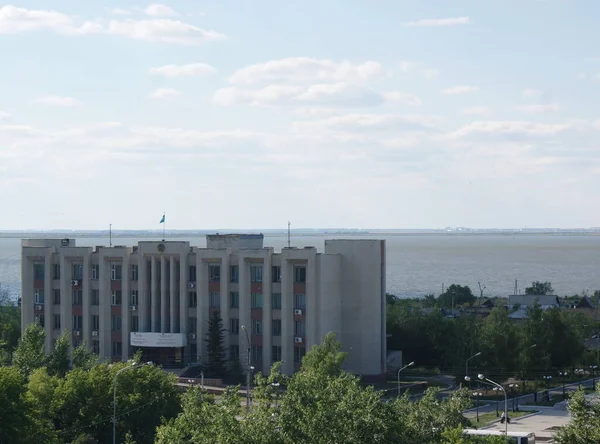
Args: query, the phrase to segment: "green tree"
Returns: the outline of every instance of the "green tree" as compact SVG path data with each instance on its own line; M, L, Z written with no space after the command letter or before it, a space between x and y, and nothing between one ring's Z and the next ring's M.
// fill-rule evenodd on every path
M207 334L205 341L207 344L207 355L208 359L207 366L207 375L215 377L222 377L226 375L227 371L225 355L224 338L226 330L224 329L222 319L219 310L213 310L210 315Z
M530 287L525 287L525 293L529 295L549 295L553 294L554 290L551 283L549 282L534 281Z
M17 346L20 335L20 309L10 297L8 290L0 287L0 365L4 362L10 362L13 353Z
M479 340L480 344L480 350L482 353L481 362L487 366L494 374L501 375L505 377L516 371L520 348L520 332L517 327L508 317L508 311L502 307L496 307L491 311L489 316L484 321L481 327Z
M462 305L472 305L476 300L476 298L471 291L470 287L453 284L447 288L445 292L441 294L438 298L438 302L439 306L445 308L449 308L458 307Z
M64 377L69 369L70 363L69 351L70 343L69 334L65 329L56 340L55 347L51 354L49 355L47 363L48 372L52 375L56 375L60 377Z
M45 336L44 331L36 322L28 325L23 336L20 339L17 347L13 355L13 365L18 368L22 375L26 377L30 375L33 370L45 366L47 362L47 357L44 352L44 346Z
M25 386L23 377L16 367L0 367L0 443L18 443L27 442L23 435L28 429L30 425L28 420L26 404L24 399L25 391Z
M88 370L98 364L98 356L83 342L73 350L73 354L72 365L75 368L82 368ZM138 359L139 362L139 356Z
M570 422L559 430L554 436L554 441L558 444L595 444L600 442L600 403L596 402L588 402L585 397L585 392L580 388L570 399L568 405L568 409L571 416ZM597 394L600 394L597 387Z

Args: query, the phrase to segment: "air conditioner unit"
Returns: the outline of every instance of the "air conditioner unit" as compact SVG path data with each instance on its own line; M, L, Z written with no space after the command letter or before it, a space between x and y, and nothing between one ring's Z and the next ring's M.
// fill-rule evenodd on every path
M295 309L294 312L295 315L302 315L303 313L302 309Z
M191 333L190 335L191 339L196 339L196 335L195 333Z
M76 336L80 336L81 332L77 330L75 332L74 330L74 335Z
M295 343L299 343L297 344L303 343L303 338L301 337L295 337Z
M130 306L131 311L136 311L137 308L136 305L131 305L133 306Z
M37 305L36 304L35 309L39 311L43 310L43 306L41 305Z
M194 283L189 283L188 286L189 289L193 289L196 288L196 284Z
M98 331L92 331L92 336L97 337L98 335Z
M72 286L78 286L79 284L79 280L72 280L71 283Z

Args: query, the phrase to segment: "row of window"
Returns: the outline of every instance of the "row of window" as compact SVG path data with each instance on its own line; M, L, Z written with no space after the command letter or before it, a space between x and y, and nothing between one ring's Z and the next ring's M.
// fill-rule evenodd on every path
M251 309L263 309L263 293L251 293ZM300 309L304 310L306 307L306 297L304 293L298 293L294 295L294 309ZM209 295L209 308L220 308L220 292L211 292ZM274 310L281 309L281 293L272 293L271 298L271 308ZM229 297L229 308L239 308L239 292L230 292ZM188 306L192 308L197 307L198 299L197 292L189 292L188 297Z
M74 263L72 267L71 279L78 280L82 280L84 274L83 263ZM111 270L111 280L122 280L122 264L115 262L110 264ZM45 280L45 264L41 263L34 263L33 267L34 277L35 280ZM138 281L138 265L130 265L129 270L130 281ZM52 264L52 278L56 280L61 278L61 273L60 264ZM100 271L99 264L92 264L91 269L91 277L94 281L99 279Z
M81 331L83 328L83 316L79 315L73 315L72 320L72 331ZM122 327L122 317L114 314L111 318L111 331L121 331ZM91 315L91 327L92 331L99 331L99 315ZM135 332L139 331L139 318L136 316L131 316L131 331ZM61 317L58 313L53 316L53 327L56 331L61 329ZM45 318L43 314L36 317L36 319L41 327L45 327Z
M299 337L305 337L305 320L296 320L294 324L294 336ZM282 327L282 323L281 319L273 319L271 322L271 332L272 336L281 336ZM239 318L229 318L229 332L233 335L239 335L240 327L240 323ZM263 324L262 320L252 320L252 335L263 335ZM188 317L188 333L197 333L197 317Z
M259 283L263 282L263 265L250 265L250 280L254 283ZM215 264L209 264L208 269L208 277L210 282L221 282L221 265ZM294 283L306 283L306 267L302 266L294 266ZM235 283L239 282L239 265L232 265L230 268L229 278L231 283ZM276 283L281 282L281 266L272 266L271 282ZM197 278L197 270L195 265L190 265L188 276L190 282L196 282Z
M82 305L83 293L81 289L72 289L72 305ZM122 304L122 290L113 290L111 293L111 305L117 306ZM44 289L36 289L34 297L35 304L44 304L45 300ZM139 299L139 294L138 290L131 290L130 299L130 305L137 306ZM61 305L61 293L60 289L53 289L53 305ZM99 305L99 290L95 289L91 289L91 305Z

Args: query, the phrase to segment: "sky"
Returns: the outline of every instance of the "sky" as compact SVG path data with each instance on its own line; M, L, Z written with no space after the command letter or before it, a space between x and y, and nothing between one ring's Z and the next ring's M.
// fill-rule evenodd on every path
M161 214L166 213L167 229L286 229L288 220L297 228L438 228L463 226L477 228L600 227L600 29L597 25L600 3L596 0L305 0L301 2L218 0L147 3L131 1L36 0L0 5L0 229L121 229L159 229Z

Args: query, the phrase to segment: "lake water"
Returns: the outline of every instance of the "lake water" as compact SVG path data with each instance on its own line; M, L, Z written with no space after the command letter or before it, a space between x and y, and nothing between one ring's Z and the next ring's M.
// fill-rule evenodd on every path
M292 236L292 247L316 246L319 251L324 251L324 239L343 238L354 238L385 239L387 247L387 291L402 297L423 295L430 293L440 294L443 284L447 286L453 283L470 286L475 295L479 295L478 281L486 288L484 296L505 296L513 293L516 279L521 292L534 280L550 281L559 296L600 289L600 236L590 235L460 235L452 234L404 235L310 235ZM20 238L0 237L0 285L16 297L20 292ZM266 234L264 244L278 251L287 245L287 235ZM77 245L82 246L108 245L108 238L82 237L77 239ZM113 236L113 244L133 246L139 240L160 240L152 237L134 238ZM205 247L205 236L192 237L177 236L172 240L189 240L193 246Z

